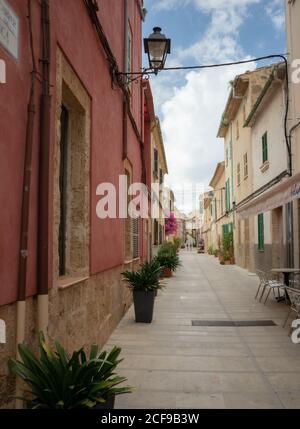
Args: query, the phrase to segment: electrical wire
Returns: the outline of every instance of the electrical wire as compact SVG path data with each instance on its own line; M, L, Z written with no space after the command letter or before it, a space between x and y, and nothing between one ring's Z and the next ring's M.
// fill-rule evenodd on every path
M291 177L292 175L292 164L291 141L290 136L288 132L288 125L289 103L289 85L288 66L288 62L285 54L274 54L250 59L224 63L203 65L189 66L167 67L160 71L169 71L192 70L197 70L213 68L217 68L229 66L245 64L250 63L257 62L269 59L279 58L282 59L285 65L286 73L286 103L285 110L284 127L285 141L288 153L288 172Z

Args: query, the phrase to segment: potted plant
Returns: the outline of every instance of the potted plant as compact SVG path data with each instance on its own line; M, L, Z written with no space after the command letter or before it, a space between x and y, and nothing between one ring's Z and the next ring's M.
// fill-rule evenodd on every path
M230 265L231 263L231 259L229 254L225 254L224 259L224 264L226 265Z
M158 254L157 259L163 269L163 276L167 278L172 277L173 273L177 269L180 264L179 258L177 254Z
M218 257L220 262L220 264L224 265L224 254L223 250L220 250Z
M171 277L173 272L177 269L180 264L180 262L178 254L176 250L176 247L170 243L164 243L160 248L157 255L156 259L160 265L163 269L163 273L164 277Z
M138 271L127 271L123 272L123 280L125 280L133 291L133 295L135 314L136 323L152 323L155 294L157 290L162 288L163 285L160 282L160 277L162 269L156 258L149 262L145 262Z
M212 246L209 246L208 249L208 253L209 255L213 255L214 250Z
M233 233L232 232L225 234L223 238L222 249L222 250L224 257L224 261L226 265L230 265L230 264L234 263L234 254L233 237Z
M8 364L11 372L21 378L29 388L28 397L23 399L30 409L57 409L102 408L106 409L113 408L116 395L132 392L130 387L117 387L127 379L116 375L114 371L120 362L119 357L121 349L115 346L109 353L100 350L96 344L91 347L89 356L87 356L83 348L69 355L59 342L55 342L54 350L46 342L43 334L39 335L39 348L40 354L38 358L27 345L21 343L18 347L21 360L10 359Z

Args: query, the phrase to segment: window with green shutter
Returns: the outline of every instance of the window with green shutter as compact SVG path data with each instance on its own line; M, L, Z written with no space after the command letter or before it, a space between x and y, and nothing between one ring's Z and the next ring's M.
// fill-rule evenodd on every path
M262 154L263 162L264 164L267 160L268 162L268 138L267 131L262 137Z
M226 210L229 211L230 209L230 182L229 178L226 182Z
M263 251L264 249L264 216L263 214L259 214L258 217L258 250Z
M223 237L225 237L228 233L229 232L228 229L228 224L224 224L222 227L223 231Z

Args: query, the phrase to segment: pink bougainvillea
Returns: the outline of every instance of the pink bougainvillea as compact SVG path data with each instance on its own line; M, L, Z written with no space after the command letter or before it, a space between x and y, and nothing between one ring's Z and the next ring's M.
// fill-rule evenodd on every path
M174 214L174 213L171 212L167 218L166 216L165 223L165 231L167 236L170 235L176 234L177 230L178 227L176 218Z

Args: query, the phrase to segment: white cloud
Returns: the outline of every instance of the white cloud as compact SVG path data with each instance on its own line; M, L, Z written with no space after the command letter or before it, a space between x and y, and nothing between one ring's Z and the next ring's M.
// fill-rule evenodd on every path
M153 9L158 10L170 10L176 8L181 8L186 6L191 5L205 12L209 12L213 10L227 9L231 9L236 7L240 8L252 4L261 2L258 0L154 0Z
M151 81L156 104L161 105L162 117L162 127L167 155L169 170L168 183L176 187L182 183L198 183L203 182L207 186L214 171L217 162L224 159L223 140L216 137L220 121L229 92L229 81L233 79L235 75L254 68L253 64L215 69L207 69L180 74L181 81L170 72L162 73L158 78ZM179 63L186 62L194 64L202 64L232 61L247 58L238 42L239 30L247 16L249 6L261 0L185 0L186 4L191 3L202 12L209 14L210 23L206 32L200 40L188 49L177 51L175 62ZM158 8L170 8L178 5L178 0L160 0Z
M271 20L276 30L281 31L283 31L285 27L285 11L284 0L271 0L267 5L265 9L267 14Z

